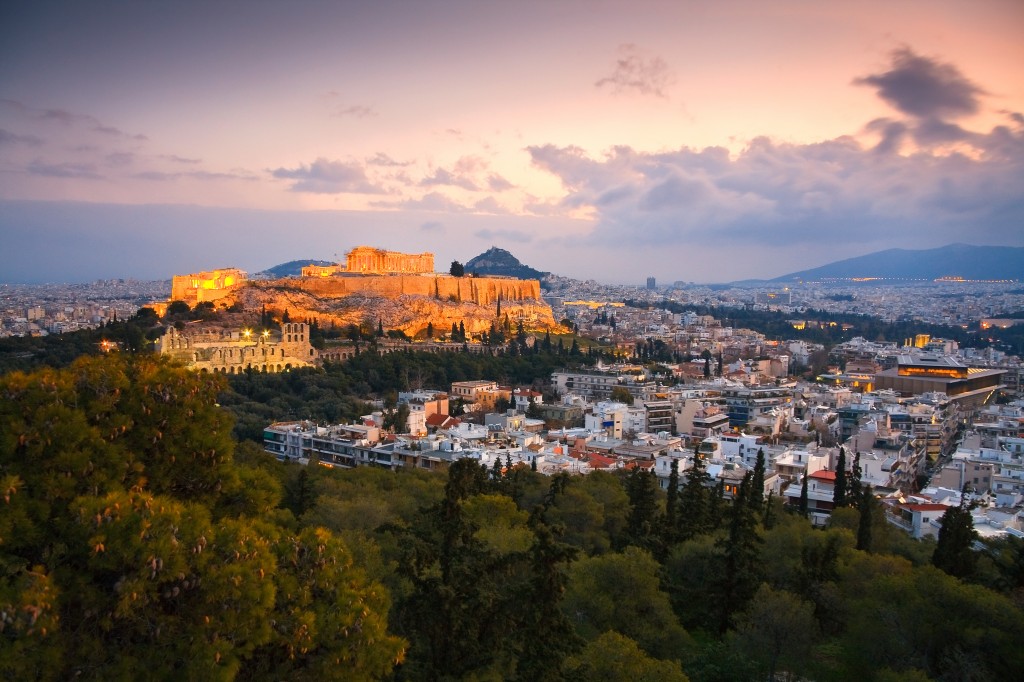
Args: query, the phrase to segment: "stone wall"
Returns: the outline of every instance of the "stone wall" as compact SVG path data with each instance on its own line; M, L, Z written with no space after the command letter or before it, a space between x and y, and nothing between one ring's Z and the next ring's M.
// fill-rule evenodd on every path
M171 301L182 301L194 307L199 302L218 300L225 297L247 281L247 274L243 271L236 268L225 268L211 271L172 276L172 286Z
M173 327L169 328L156 344L158 352L181 362L188 368L198 371L232 374L242 373L249 369L266 372L276 372L319 364L318 354L309 342L308 325L300 323L286 323L279 330L263 335L258 330L247 333L242 330L201 330L180 332Z
M440 300L489 306L495 304L500 297L502 302L541 300L539 281L496 277L455 277L448 275L435 274L429 275L338 276L317 278L285 279L265 282L264 286L301 290L322 299L339 298L361 293L391 298L396 298L403 295L420 296Z

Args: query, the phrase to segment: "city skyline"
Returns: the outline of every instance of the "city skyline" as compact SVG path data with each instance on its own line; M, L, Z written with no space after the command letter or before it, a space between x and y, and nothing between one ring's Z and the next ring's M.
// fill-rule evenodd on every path
M337 259L357 244L435 253L439 269L499 245L532 267L578 278L642 284L645 279L719 282L771 277L887 248L930 248L956 242L1024 247L1024 77L1019 73L1024 6L1013 2L721 3L601 2L499 3L432 0L419 3L37 3L0 10L0 227L8 248L0 281L82 281L105 277L168 278L173 274L226 266L256 271L293 259Z

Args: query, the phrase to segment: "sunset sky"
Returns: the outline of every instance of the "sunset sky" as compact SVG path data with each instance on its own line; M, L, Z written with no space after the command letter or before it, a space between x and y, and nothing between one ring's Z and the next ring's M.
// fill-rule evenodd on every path
M857 2L484 0L53 2L4 3L0 13L0 237L4 246L0 282L77 281L115 277L154 278L230 265L254 272L296 258L335 260L357 244L435 254L439 270L499 245L537 269L606 282L719 282L779 275L886 248L930 248L954 242L1024 246L1024 2L861 1Z

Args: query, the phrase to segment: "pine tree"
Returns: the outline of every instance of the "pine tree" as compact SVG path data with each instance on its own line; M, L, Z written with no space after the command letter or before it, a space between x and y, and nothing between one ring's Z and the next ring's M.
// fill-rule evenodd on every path
M962 493L960 504L947 510L941 518L937 544L932 557L932 564L950 575L961 579L969 577L974 573L977 560L973 547L977 534L973 527L973 521L966 500L966 494Z
M679 528L677 534L679 541L685 541L691 539L708 531L712 525L711 512L711 499L712 491L709 487L710 479L701 456L695 452L692 465L687 474L687 478L680 492L678 519Z
M856 451L851 472L849 487L849 494L848 496L854 506L858 508L863 499L862 492L862 470L860 464L860 452Z
M672 458L666 498L664 523L662 524L663 546L667 547L674 543L678 530L679 494L679 484L678 459Z
M630 510L627 520L627 535L628 543L645 549L654 550L656 545L654 533L657 509L657 485L654 473L636 466L626 480L626 490L630 504Z
M751 484L751 488L749 496L749 503L752 510L756 513L760 513L764 502L764 482L766 465L764 452L763 448L759 448L757 454L755 466L752 473Z
M722 552L723 569L719 579L719 629L724 633L732 624L733 615L744 609L754 595L760 583L760 545L763 541L757 533L757 520L749 501L752 473L747 472L733 501L729 516L728 535L716 543Z
M870 483L863 488L859 505L860 512L857 536L856 549L868 552L871 552L872 540L872 529L874 505L875 500L871 488Z
M846 506L847 502L847 478L845 448L840 447L835 474L835 479L833 499L833 507L836 509Z
M763 526L767 531L774 527L775 521L774 491L770 491L765 502L762 523Z
M809 505L808 492L808 481L809 475L805 473L802 478L798 511L804 518L808 518L808 509Z

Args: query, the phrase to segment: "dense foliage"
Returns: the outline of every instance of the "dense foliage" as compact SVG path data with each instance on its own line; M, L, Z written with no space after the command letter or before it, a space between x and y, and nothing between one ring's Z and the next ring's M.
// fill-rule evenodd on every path
M189 373L152 357L117 355L79 359L67 369L8 374L0 379L0 485L3 491L0 538L0 673L6 679L136 679L143 672L151 679L208 679L316 677L340 665L351 671L350 679L377 679L403 657L404 641L387 633L388 594L354 565L346 547L327 530L296 524L293 516L281 509L281 481L263 469L235 464L230 415L214 404L223 384L213 376Z
M384 399L401 391L451 386L452 382L481 379L493 379L504 385L533 386L539 391L554 371L568 365L592 363L594 359L582 353L573 356L557 353L557 347L551 350L516 354L396 352L383 355L373 352L362 352L344 363L327 363L323 369L305 369L276 374L267 374L252 372L231 376L229 389L221 397L221 403L237 416L236 436L262 443L262 427L274 421L309 419L333 423L354 419L373 410L364 401L369 398Z
M228 391L223 377L190 373L151 357L85 357L66 368L0 376L0 671L6 679L136 679L143 670L154 679L634 680L875 679L1015 679L1024 665L1018 637L1024 626L1024 542L1010 537L963 561L965 520L953 513L943 547L913 540L886 522L866 487L851 495L824 531L760 493L761 462L729 500L709 484L700 459L675 495L666 495L646 470L546 478L525 466L484 468L472 460L458 460L446 475L416 470L338 469L281 464L252 444L233 441L231 415L217 401L289 409L360 410L355 392L384 393L488 375L524 384L551 371L544 354L509 357L369 353L323 371L242 375Z

